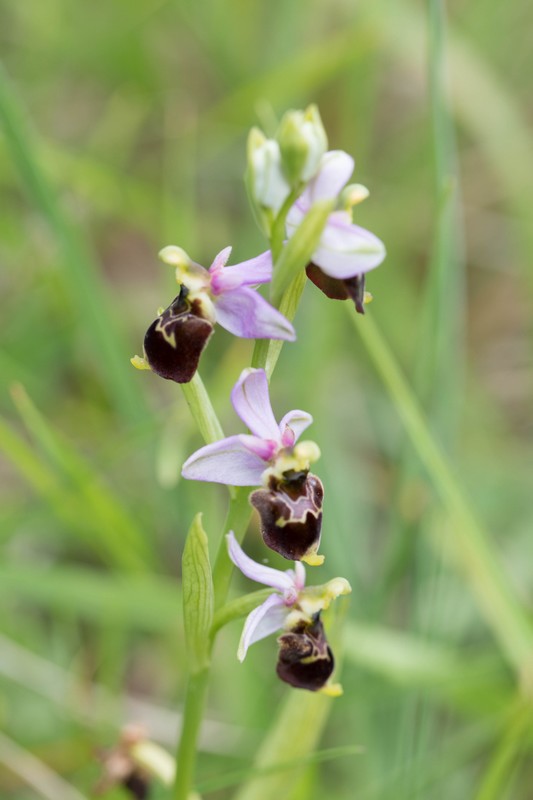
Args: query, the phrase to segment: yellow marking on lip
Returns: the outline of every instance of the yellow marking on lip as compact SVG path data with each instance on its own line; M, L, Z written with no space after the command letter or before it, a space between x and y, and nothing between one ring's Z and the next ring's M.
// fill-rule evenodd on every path
M151 368L147 362L145 358L140 357L136 355L130 359L130 363L138 370L151 370Z
M175 349L177 348L175 332L173 329L169 335L166 329L168 326L164 324L162 319L160 319L157 325L155 330L161 333L164 339L169 345Z
M319 566L323 564L325 560L325 555L320 555L316 553L311 553L303 556L300 560L311 566Z
M319 515L322 513L322 509L310 508L306 508L301 516L298 517L294 516L286 520L284 517L279 517L274 523L276 527L283 528L288 525L294 523L305 523L307 515L310 514L318 519Z
M323 694L330 697L340 697L343 693L343 689L341 684L337 683L327 684L317 691Z

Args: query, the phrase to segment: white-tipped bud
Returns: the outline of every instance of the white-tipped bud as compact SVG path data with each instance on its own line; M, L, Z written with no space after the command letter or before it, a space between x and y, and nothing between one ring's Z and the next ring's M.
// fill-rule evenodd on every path
M304 111L290 111L285 114L282 120L276 137L280 147L283 170L291 186L297 186L301 183L309 181L317 172L321 158L327 149L327 137L316 105L311 105Z
M165 263L176 268L187 269L192 263L192 261L188 254L180 247L172 245L163 248L159 253L159 258Z
M367 199L370 194L368 188L361 184L348 184L341 193L340 202L341 208L349 211L356 205Z
M275 213L277 213L290 192L290 187L282 171L280 150L278 142L272 139L267 139L259 129L253 128L248 136L247 153L248 166L247 173L247 183L253 201L261 208L271 209Z

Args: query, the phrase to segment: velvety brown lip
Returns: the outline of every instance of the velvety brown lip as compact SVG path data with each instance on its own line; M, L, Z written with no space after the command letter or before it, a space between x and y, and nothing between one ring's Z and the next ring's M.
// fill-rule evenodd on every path
M299 561L310 553L316 552L320 541L322 518L323 487L319 478L311 473L301 472L299 473L285 473L283 481L271 480L269 488L257 490L250 495L250 502L259 512L261 523L261 532L266 545L287 559Z
M152 371L161 377L179 383L188 383L196 372L201 354L213 332L213 325L207 320L201 317L197 305L187 302L187 290L183 286L180 293L164 312L151 324L146 333L144 341L144 351L145 357Z

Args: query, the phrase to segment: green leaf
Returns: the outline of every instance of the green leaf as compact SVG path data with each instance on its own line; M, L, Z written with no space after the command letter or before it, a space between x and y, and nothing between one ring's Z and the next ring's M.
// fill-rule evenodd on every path
M327 219L333 208L333 201L319 201L312 206L295 233L283 249L281 254L274 268L271 293L273 303L277 306L281 300L285 290L300 271L305 268L317 246L325 226Z
M209 558L208 545L208 539L201 522L202 514L198 513L194 519L187 538L182 560L183 608L185 633L190 661L190 668L192 673L197 673L209 665L209 633L213 619L214 597L212 576Z
M7 613L12 613L13 607L18 608L22 605L55 615L56 619L75 618L90 624L113 628L176 636L177 623L176 618L181 602L179 587L172 579L155 574L135 575L113 572L106 573L85 567L62 565L37 566L9 561L0 565L0 603Z
M333 699L320 693L291 691L287 694L275 720L258 752L250 779L242 784L234 800L269 800L274 797L289 797L316 746L321 736L333 703ZM278 771L280 763L294 766L291 771Z
M339 747L325 749L313 753L305 754L297 760L283 761L271 764L262 768L255 767L236 770L203 780L197 787L199 791L210 792L241 784L245 780L257 779L264 776L272 775L289 772L293 770L301 770L303 766L317 764L342 757L359 755L364 752L363 747L356 745L348 745Z
M26 428L44 454L41 460L38 448L33 452L28 448L28 459L21 457L24 444L20 447L0 419L0 447L32 486L55 507L61 505L60 515L70 521L70 515L64 511L69 508L75 527L80 527L75 519L91 520L90 540L99 545L103 558L130 571L145 572L153 562L153 556L147 537L135 517L106 484L99 468L92 464L83 456L56 430L50 424L20 384L15 384L11 390L13 401ZM38 470L44 471L44 480L39 480ZM33 469L27 465L31 459L36 463ZM66 495L64 504L61 498Z
M59 194L42 163L42 146L39 138L32 129L14 84L10 80L4 68L0 65L0 126L3 130L9 159L17 170L34 208L38 211L52 233L57 244L61 279L69 293L70 304L80 321L80 327L91 342L96 355L92 362L101 370L102 382L121 417L132 423L141 423L147 413L140 387L126 356L128 349L123 339L123 332L119 314L114 306L97 261L79 228L78 222L70 217L60 200Z
M389 394L416 451L453 523L450 527L450 536L446 542L448 552L462 571L485 617L508 661L520 676L526 665L531 663L533 652L533 627L530 616L524 607L520 594L504 569L490 537L477 519L454 468L435 439L417 399L402 372L396 359L371 316L367 315L362 323L354 309L346 305L347 311L366 348L369 355Z

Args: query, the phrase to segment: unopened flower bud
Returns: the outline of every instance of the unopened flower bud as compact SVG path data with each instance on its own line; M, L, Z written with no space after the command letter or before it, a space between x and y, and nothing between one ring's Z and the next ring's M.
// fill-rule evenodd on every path
M276 137L280 146L282 163L284 172L289 182L293 187L310 180L317 172L321 159L327 148L327 137L316 105L311 105L304 111L290 111L285 114L282 120Z
M252 200L261 209L270 209L275 215L280 208L290 192L290 187L282 171L280 146L277 141L272 139L267 139L259 129L253 128L248 136L247 155L248 162L247 169L247 183Z

